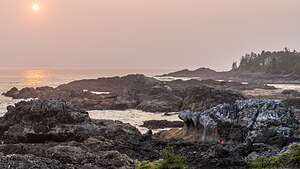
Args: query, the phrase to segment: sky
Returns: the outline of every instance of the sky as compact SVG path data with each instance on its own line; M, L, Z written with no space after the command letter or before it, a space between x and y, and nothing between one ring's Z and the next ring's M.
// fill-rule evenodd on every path
M243 55L252 51L257 52L264 50L280 50L286 47L293 49L300 50L300 7L300 0L0 0L0 67L5 68L86 68L109 69L195 69L201 67L208 67L218 70L226 70L230 69L232 62L237 60ZM32 6L35 2L40 5L40 11L33 11Z

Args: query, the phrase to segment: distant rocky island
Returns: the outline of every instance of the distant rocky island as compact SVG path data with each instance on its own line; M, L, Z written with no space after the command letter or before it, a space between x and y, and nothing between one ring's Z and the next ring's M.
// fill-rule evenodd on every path
M207 79L222 80L231 80L241 82L249 82L272 83L300 83L300 53L295 50L291 51L286 48L282 51L276 51L272 52L268 51L263 51L259 54L255 53L247 54L241 58L240 62L234 62L230 71L218 72L208 68L201 68L194 70L190 70L186 69L162 75L159 76L164 77L168 76L175 77L197 77L203 80Z

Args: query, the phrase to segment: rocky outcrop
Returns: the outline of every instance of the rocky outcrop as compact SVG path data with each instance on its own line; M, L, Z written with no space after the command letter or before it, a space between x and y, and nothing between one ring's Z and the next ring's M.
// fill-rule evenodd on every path
M222 106L217 106L204 113L202 118L194 118L190 121L189 117L199 117L186 114L181 114L181 118L185 119L186 129L195 129L193 130L186 130L189 134L200 133L201 124L211 128L213 135L207 132L207 137L225 138L224 142L216 143L217 139L211 139L213 142L202 142L190 143L177 140L172 141L157 139L150 134L143 135L133 126L118 121L106 120L95 120L91 119L86 112L75 107L61 100L34 100L26 102L20 102L13 106L8 106L8 111L4 116L0 118L0 140L2 143L0 146L0 168L19 168L23 169L27 168L82 169L133 169L138 161L149 160L151 161L161 159L160 152L168 147L172 147L176 154L180 154L186 157L188 164L191 168L214 168L218 169L231 167L234 168L248 168L245 159L252 151L266 150L279 151L282 143L289 143L293 139L292 135L295 123L291 112L279 103L274 101L240 101L234 104L235 106L227 104ZM248 129L245 136L239 132L238 127L242 129ZM254 118L252 112L256 112ZM287 138L285 142L281 138ZM214 132L217 126L217 132Z
M9 106L8 111L4 116L0 118L0 139L2 143L0 146L0 160L6 164L0 164L1 168L10 168L7 166L13 166L17 168L28 168L32 167L39 168L106 168L110 168L114 169L121 168L127 169L134 168L136 161L132 159L152 158L159 155L154 151L147 150L147 143L143 143L143 137L137 129L131 125L116 121L108 120L91 120L87 112L81 110L61 100L34 100L26 102L18 102L15 106Z
M234 103L237 99L238 100L246 98L237 92L230 91L226 90L217 90L213 88L203 86L201 87L193 87L185 89L185 96L183 101L182 110L202 111L210 108L216 106L216 105L225 103L230 104Z
M300 96L300 92L296 90L283 90L281 93L281 94L286 95L297 97L299 97Z
M106 151L94 153L87 150L83 148L77 146L59 145L53 146L49 148L49 145L45 145L48 149L41 145L38 150L37 147L33 147L41 153L30 151L34 154L0 154L0 167L3 169L17 168L24 169L32 168L41 169L47 168L60 169L91 169L89 168L98 169L130 169L134 168L136 161L131 159L127 155L119 153L118 151ZM1 145L1 147L8 146L12 147L12 145ZM27 145L23 145L23 147L27 148ZM18 151L14 149L13 151Z
M243 101L238 101L233 104L222 104L202 112L183 112L178 116L184 121L185 125L184 131L188 135L190 134L198 136L199 140L204 141L213 141L217 142L220 141L225 142L244 143L242 142L261 143L275 145L282 147L298 139L294 135L296 127L299 127L294 115L291 110L278 101L268 100L241 100Z
M85 110L115 110L138 109L150 112L177 112L183 110L189 110L196 107L196 110L207 109L216 104L227 103L231 103L237 99L241 99L245 98L239 93L228 90L217 89L203 84L199 81L192 81L185 83L183 81L169 82L162 82L152 78L141 75L130 75L122 77L104 78L85 80L76 81L53 88L49 87L31 88L26 88L19 90L17 88L13 88L3 95L17 99L37 98L42 99L62 99ZM106 94L101 94L101 92L109 92Z
M174 77L201 77L203 79L211 79L216 77L217 76L221 76L217 74L219 73L211 69L207 68L200 68L195 70L190 70L186 69L174 72L173 72L166 74L160 76L165 77L169 77L167 76Z

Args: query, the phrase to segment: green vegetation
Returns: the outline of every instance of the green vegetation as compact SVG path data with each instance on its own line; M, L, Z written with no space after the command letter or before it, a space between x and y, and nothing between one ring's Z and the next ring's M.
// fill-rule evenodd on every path
M300 129L299 127L296 131L297 136L300 137Z
M290 152L279 156L269 157L260 157L255 160L250 162L249 164L252 169L270 169L289 168L300 168L300 146L298 145L292 147Z
M165 149L164 151L163 149L162 155L163 159L161 160L156 161L152 162L143 162L137 165L136 169L188 169L185 157L178 155L174 154L173 150L169 149Z
M242 57L238 67L236 62L233 63L232 68L233 71L240 71L255 72L259 72L275 74L295 74L300 75L300 53L294 50L295 51L290 51L290 50L286 48L282 51L272 52L267 51L263 51L259 54L254 53L248 54Z

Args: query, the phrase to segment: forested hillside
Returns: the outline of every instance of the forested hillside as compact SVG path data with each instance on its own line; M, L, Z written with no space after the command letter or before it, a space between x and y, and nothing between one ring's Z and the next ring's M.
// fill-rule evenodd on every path
M255 73L255 72L259 72L271 74L295 74L300 75L300 53L295 50L294 51L290 51L290 50L286 48L282 51L277 51L273 52L267 51L263 51L259 54L254 53L248 54L242 57L239 63L235 62L233 63L232 67L232 71Z

